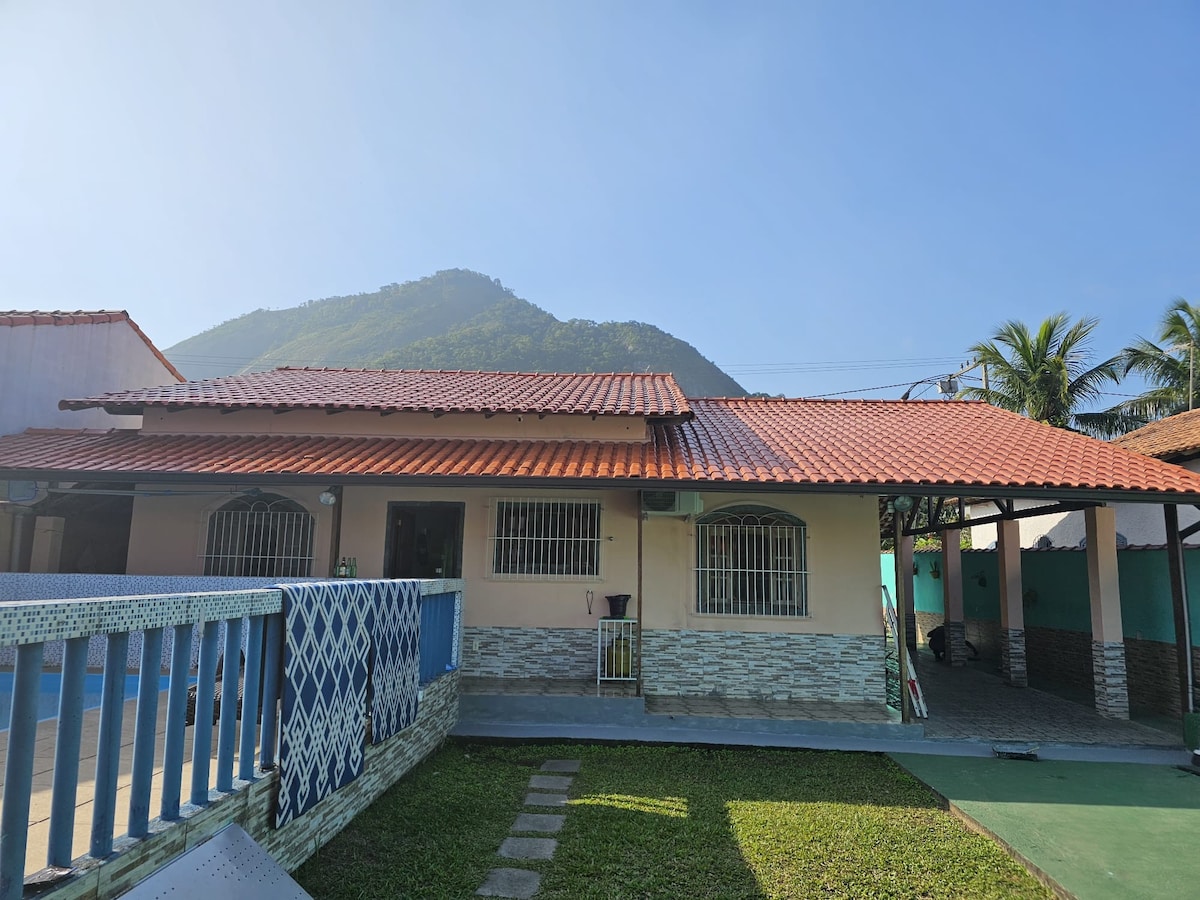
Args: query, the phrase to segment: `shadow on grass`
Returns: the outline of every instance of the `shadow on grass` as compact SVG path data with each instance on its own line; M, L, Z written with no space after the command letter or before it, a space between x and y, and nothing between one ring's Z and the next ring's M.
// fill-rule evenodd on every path
M543 873L537 900L585 900L589 898L719 898L733 900L822 897L1048 897L1048 893L991 841L964 829L923 785L886 758L876 755L794 750L716 749L662 746L487 744L454 742L421 764L295 874L299 883L316 898L419 897L470 897L494 866L515 866ZM522 806L530 777L546 759L581 759L554 859L540 862L500 860L497 851L520 812L551 812Z

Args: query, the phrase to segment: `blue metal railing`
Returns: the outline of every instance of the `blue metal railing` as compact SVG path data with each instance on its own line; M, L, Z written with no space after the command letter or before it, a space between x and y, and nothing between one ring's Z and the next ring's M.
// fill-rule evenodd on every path
M457 668L458 662L455 636L460 610L461 593L441 593L422 596L420 602L420 629L419 646L420 650L419 677L421 685L425 685Z
M23 891L36 747L40 682L47 643L62 660L54 762L46 865L69 870L74 860L73 838L79 795L79 761L92 750L82 745L89 639L99 635L106 643L89 854L100 859L114 852L122 724L126 708L124 685L130 664L130 635L140 637L139 674L128 817L128 836L142 839L149 834L161 673L168 662L163 649L165 636L171 636L159 817L166 822L182 818L188 691L194 655L193 632L200 627L189 800L195 807L210 803L210 790L233 791L235 752L238 760L236 778L244 783L277 766L280 725L278 717L285 635L281 591L275 588L209 593L0 603L0 647L16 648L11 711L9 729L0 821L0 900L19 900ZM457 668L462 596L459 582L425 582L421 589L442 591L420 597L419 679L424 685ZM222 631L225 639L221 710L213 722ZM241 712L237 701L239 674L243 676ZM244 670L237 662L244 646Z

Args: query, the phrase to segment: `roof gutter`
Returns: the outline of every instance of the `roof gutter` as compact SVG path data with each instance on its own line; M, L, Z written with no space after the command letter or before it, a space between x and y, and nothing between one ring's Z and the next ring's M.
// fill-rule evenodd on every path
M720 492L725 493L807 493L885 496L964 497L983 499L1022 499L1073 500L1096 503L1118 502L1200 504L1200 493L1127 490L1111 488L1076 488L1039 485L1001 486L907 483L836 483L704 480L620 478L554 478L507 475L477 476L395 475L384 474L356 476L333 472L306 474L253 473L245 474L70 470L40 469L0 470L0 479L31 481L116 481L149 484L298 485L327 486L333 478L345 485L462 488L514 488L546 490L629 489Z

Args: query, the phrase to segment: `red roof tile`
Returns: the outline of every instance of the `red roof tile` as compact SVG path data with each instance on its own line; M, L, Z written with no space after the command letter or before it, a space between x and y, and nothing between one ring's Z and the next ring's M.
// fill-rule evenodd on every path
M1161 459L1195 456L1200 453L1200 409L1177 414L1149 424L1130 433L1114 439L1112 443L1125 449Z
M184 382L185 378L150 340L135 322L131 319L126 311L30 311L0 311L0 327L12 327L34 325L47 325L56 326L102 324L126 322L169 372L180 382Z
M287 476L378 480L386 477L503 478L564 480L690 486L759 484L833 490L875 486L948 493L968 490L975 496L996 492L1028 496L1049 492L1108 496L1127 492L1175 496L1190 503L1200 499L1200 474L979 403L972 402L824 401L767 399L721 400L693 400L694 420L680 424L659 423L648 443L295 436L163 435L126 431L94 432L32 431L0 439L0 477L96 476L102 474L153 478Z
M674 417L690 415L689 404L672 376L663 374L599 374L513 373L425 370L371 370L284 368L265 372L189 382L184 384L113 393L92 398L65 400L59 404L62 409L104 408L113 413L137 413L146 407L193 408L316 408L391 412L404 411L492 413L553 413Z

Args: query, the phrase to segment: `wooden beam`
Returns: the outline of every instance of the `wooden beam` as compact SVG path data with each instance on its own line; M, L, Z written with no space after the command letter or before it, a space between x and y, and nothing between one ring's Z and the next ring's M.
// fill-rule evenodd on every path
M964 528L995 523L1001 521L1028 518L1051 513L1076 511L1096 506L1101 504L1085 501L1065 501L1060 503L1023 510L1016 510L1011 513L990 516L977 519L967 519L957 522L931 524L919 529L907 529L904 534L914 536L939 532L952 528Z

